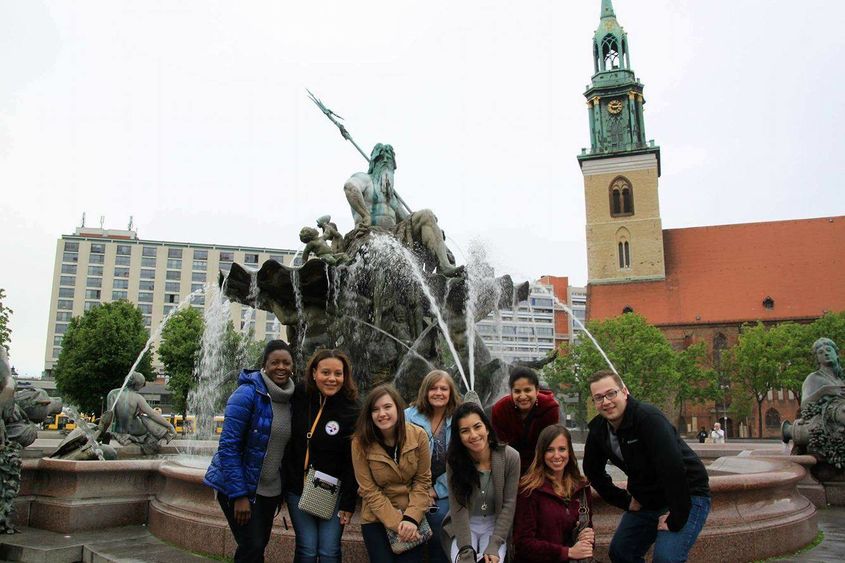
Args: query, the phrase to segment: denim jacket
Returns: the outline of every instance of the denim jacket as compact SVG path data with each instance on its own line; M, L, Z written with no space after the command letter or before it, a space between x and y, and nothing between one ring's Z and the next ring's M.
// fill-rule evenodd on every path
M407 421L420 427L426 432L429 442L429 450L433 453L434 445L434 440L430 420L413 405L405 410L405 416ZM445 472L434 480L433 486L439 500L448 498L448 486L446 473ZM451 417L445 419L445 439L447 448L450 440L452 420Z

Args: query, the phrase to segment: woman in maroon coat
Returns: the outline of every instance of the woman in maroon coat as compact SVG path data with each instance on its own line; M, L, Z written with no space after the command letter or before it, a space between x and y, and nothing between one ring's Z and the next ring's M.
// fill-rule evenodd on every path
M499 440L508 444L519 452L521 464L520 470L521 474L525 473L533 459L538 436L544 428L559 421L559 405L551 391L539 389L539 381L536 373L529 368L520 366L512 370L509 379L511 393L497 401L492 409L491 422Z
M534 460L521 480L514 521L513 539L517 560L521 563L553 563L588 558L593 556L594 534L591 518L592 510L589 482L580 474L568 430L563 425L555 424L544 429L538 438ZM579 510L583 503L587 506L586 518L579 528Z

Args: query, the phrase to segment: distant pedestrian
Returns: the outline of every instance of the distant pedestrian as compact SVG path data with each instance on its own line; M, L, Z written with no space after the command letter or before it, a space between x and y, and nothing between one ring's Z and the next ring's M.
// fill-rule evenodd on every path
M719 422L715 422L713 428L710 434L711 439L712 443L719 444L725 444L725 433L721 426Z
M706 439L708 436L706 429L702 426L697 436L699 443L705 443Z

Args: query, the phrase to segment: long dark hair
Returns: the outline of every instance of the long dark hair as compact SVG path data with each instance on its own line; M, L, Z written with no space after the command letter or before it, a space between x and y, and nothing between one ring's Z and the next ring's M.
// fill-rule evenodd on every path
M343 381L341 389L345 397L351 401L355 401L358 396L358 391L357 386L352 376L351 364L349 358L341 351L337 349L318 349L311 357L308 362L305 374L307 392L312 396L319 393L315 379L315 374L320 362L326 359L336 359L341 362L343 369Z
M543 484L547 479L552 483L555 493L564 498L570 498L577 485L584 481L579 469L569 430L562 424L555 424L547 427L539 434L536 445L534 458L526 473L520 480L520 489L522 493L528 495ZM552 478L553 473L547 466L545 462L545 454L552 442L560 436L564 436L567 441L568 461L564 469L562 482L558 482Z
M375 425L372 416L373 407L378 400L385 395L389 395L393 401L397 412L397 420L395 430L397 452L401 452L401 447L405 440L405 418L404 413L405 405L404 401L393 385L383 384L372 389L368 394L360 411L356 426L355 436L363 450L376 443L383 444L384 440L382 433Z
M447 462L451 470L451 476L449 480L449 494L455 498L461 506L468 507L468 503L474 487L480 487L480 476L473 460L461 440L459 427L461 419L473 414L477 414L488 431L488 443L491 450L501 447L491 423L481 407L475 402L466 402L459 405L452 415L452 429L450 441L447 452Z

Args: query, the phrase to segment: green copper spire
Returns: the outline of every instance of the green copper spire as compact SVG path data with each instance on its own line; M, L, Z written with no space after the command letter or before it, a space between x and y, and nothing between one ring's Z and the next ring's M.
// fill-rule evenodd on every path
M656 151L659 159L659 149L651 142L646 142L643 108L645 101L643 97L643 84L639 82L631 67L629 43L627 34L617 20L611 0L602 0L599 25L594 34L593 45L594 75L585 95L588 101L591 144L589 151L585 150L579 158L583 160L612 154Z

